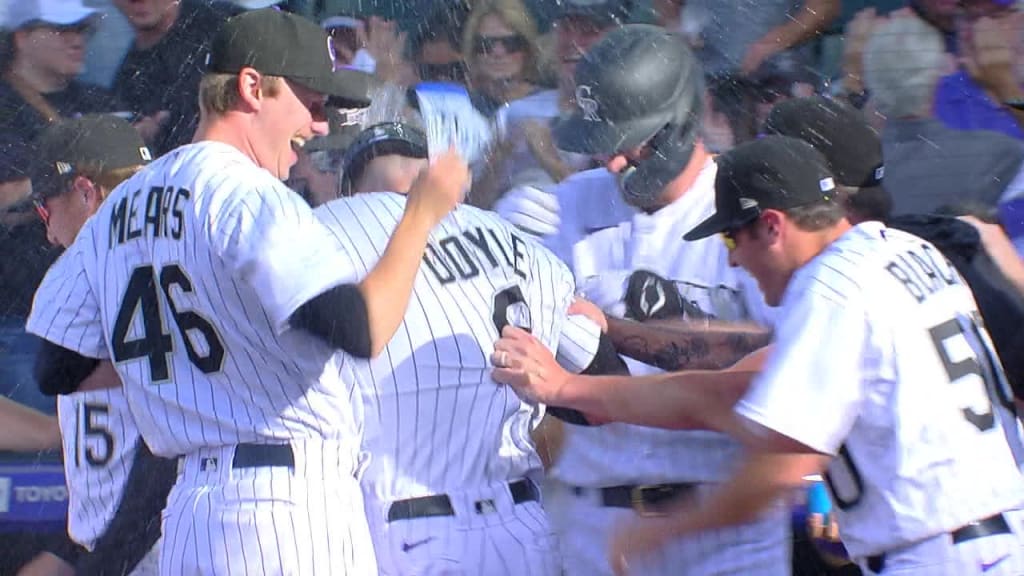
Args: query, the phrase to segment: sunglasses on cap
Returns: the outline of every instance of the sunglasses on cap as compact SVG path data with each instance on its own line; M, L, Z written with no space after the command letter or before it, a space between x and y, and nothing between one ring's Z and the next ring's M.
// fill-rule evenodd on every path
M496 47L500 44L506 53L512 54L521 52L527 49L528 45L526 38L518 34L505 36L477 36L474 40L474 52L477 54L489 54L494 52Z
M50 217L50 213L46 205L46 198L38 195L32 195L31 200L32 204L37 214L45 226L47 225Z

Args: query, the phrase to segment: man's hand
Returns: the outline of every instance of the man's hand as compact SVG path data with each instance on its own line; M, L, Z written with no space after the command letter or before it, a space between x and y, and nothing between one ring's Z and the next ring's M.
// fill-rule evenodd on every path
M500 197L494 205L494 209L497 213L524 232L538 238L554 235L559 231L560 223L558 198L553 194L532 186L524 185L513 188Z
M511 386L523 398L531 402L558 405L559 394L570 376L568 372L559 366L552 353L531 334L519 328L510 325L505 327L491 357L491 362L496 368L492 374L492 378L499 383Z
M603 333L608 333L608 320L604 312L595 304L581 297L576 297L568 309L568 314L573 315L581 315L586 317L598 325Z
M462 200L470 181L470 173L467 163L453 147L438 157L426 168L421 172L413 184L407 197L407 210L417 214L425 214L432 226L437 224Z
M867 41L878 22L878 16L875 8L866 8L856 13L846 26L845 30L842 62L845 75L843 81L843 88L849 94L858 94L864 92L863 73L863 55Z

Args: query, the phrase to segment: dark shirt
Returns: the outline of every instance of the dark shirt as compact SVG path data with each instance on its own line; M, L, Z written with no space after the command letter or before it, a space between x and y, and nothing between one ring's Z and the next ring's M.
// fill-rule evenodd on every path
M48 93L43 95L49 104L63 117L73 117L81 114L123 111L125 109L112 94L100 87L76 81L72 81L64 90ZM26 140L34 140L40 131L48 124L44 116L23 99L7 81L0 80L0 131L13 134Z
M198 101L199 84L205 69L206 58L213 38L226 19L241 10L233 6L197 0L183 0L177 20L164 37L155 45L144 50L133 45L125 57L116 75L113 86L114 92L133 112L146 116L165 110L171 115L150 147L159 155L191 141L198 123L199 112Z
M10 228L0 225L0 275L0 315L27 319L35 292L50 265L60 252L48 243L44 226L37 219L30 223Z

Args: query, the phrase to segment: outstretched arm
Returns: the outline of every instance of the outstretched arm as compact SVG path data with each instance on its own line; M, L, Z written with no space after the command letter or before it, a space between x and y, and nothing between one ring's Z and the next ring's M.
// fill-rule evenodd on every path
M620 354L668 371L683 370L716 370L728 367L743 357L770 343L772 335L768 329L752 324L739 324L714 321L705 323L680 319L640 322L609 317L607 321L609 336Z
M546 348L529 333L514 327L505 327L491 360L497 368L492 376L496 381L512 386L521 394L535 401L579 410L592 421L615 421L673 429L707 429L722 430L731 420L732 407L744 393L770 350L765 348L752 353L725 371L691 371L638 377L573 375L561 368Z

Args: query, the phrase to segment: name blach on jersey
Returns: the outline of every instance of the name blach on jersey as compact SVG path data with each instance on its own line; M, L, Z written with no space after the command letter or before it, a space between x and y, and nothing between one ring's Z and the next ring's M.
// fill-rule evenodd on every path
M504 267L511 268L517 276L526 280L527 276L523 269L525 264L524 240L514 234L510 235L511 242L506 246L499 240L499 236L494 230L479 228L467 230L460 234L446 237L437 242L430 242L427 246L423 261L441 286L460 280L467 280L477 277L483 269L495 270Z
M921 245L919 250L906 251L886 266L886 270L901 283L918 302L922 301L928 296L948 286L962 284L959 276L950 262L940 253L935 249L927 245Z
M110 249L137 238L145 233L154 238L169 237L177 240L182 237L184 224L182 203L190 200L191 192L183 188L163 187L151 187L144 198L141 190L137 190L128 197L122 198L111 211L110 230Z

